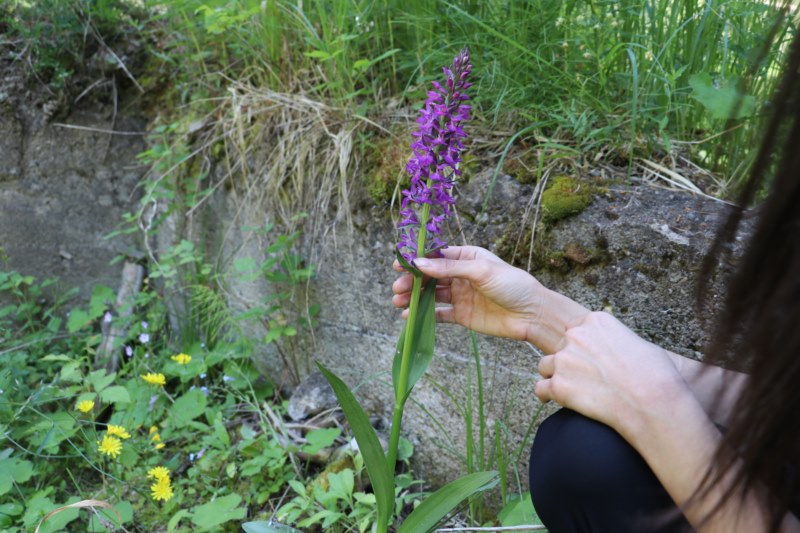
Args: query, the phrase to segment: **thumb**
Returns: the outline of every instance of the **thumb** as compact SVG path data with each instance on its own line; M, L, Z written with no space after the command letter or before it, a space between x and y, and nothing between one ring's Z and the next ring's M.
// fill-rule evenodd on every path
M414 261L414 265L425 274L438 279L449 278L463 278L479 285L486 282L491 274L490 265L487 261L481 260L459 260L443 258L419 258Z

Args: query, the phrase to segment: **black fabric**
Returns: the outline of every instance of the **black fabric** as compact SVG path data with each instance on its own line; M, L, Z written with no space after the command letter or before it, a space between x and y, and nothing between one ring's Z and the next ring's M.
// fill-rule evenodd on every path
M621 436L608 426L563 408L544 421L538 430L532 449L529 468L531 496L538 515L551 533L623 533L627 532L660 533L693 531L642 457Z

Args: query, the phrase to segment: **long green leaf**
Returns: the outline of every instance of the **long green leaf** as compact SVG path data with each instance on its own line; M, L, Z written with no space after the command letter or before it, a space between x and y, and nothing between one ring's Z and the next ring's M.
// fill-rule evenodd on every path
M425 499L406 519L396 533L423 533L431 530L449 513L461 502L475 493L491 489L498 483L498 472L491 471L473 473L458 479L444 486Z
M378 516L378 523L387 524L391 516L394 505L394 480L393 475L389 470L388 463L376 434L362 408L350 390L344 382L321 364L317 361L317 365L333 389L350 425L363 458L376 499Z
M403 402L414 386L428 368L433 355L435 340L435 299L436 279L430 278L426 284L419 300L419 310L416 315L414 336L406 390L401 395L398 389L399 377L405 340L405 329L409 324L405 324L398 341L393 362L392 372L393 384L397 400Z
M252 522L248 522L241 524L243 530L247 533L302 533L301 531L291 527L270 521L254 521Z

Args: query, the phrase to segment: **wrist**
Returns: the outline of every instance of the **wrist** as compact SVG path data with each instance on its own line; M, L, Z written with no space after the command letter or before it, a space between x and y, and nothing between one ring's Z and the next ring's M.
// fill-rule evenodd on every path
M612 425L629 443L641 452L666 433L675 430L676 420L691 420L697 417L705 418L705 414L687 384L679 375L675 375L656 383L650 382L631 392L623 403L614 410L615 421Z
M531 320L529 321L525 340L536 346L546 354L554 353L563 348L565 331L580 322L590 311L578 303L559 293L548 289L538 281L533 281L536 285L534 289L537 299L536 307L533 311Z

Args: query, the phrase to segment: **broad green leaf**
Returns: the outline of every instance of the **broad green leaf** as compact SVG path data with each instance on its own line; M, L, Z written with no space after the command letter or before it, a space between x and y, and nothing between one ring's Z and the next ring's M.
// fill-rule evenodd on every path
M231 494L229 495L220 497L208 503L197 507L192 514L192 522L204 530L211 530L224 523L233 520L242 520L246 515L247 510L243 507L238 507L242 499L238 494Z
M692 89L692 97L701 103L709 112L712 118L719 119L740 119L749 117L753 114L755 107L755 98L750 95L743 95L738 88L738 79L732 78L724 80L712 80L710 73L695 73L689 79L689 84Z
M189 391L185 394L176 400L170 409L170 417L175 428L179 428L187 425L190 421L199 416L204 412L207 404L206 397L199 388Z
M256 521L254 522L247 522L240 525L246 533L302 533L301 531L288 526L269 521Z
M87 325L92 319L89 314L78 308L70 310L67 325L68 333L74 333Z
M426 498L406 519L398 529L396 533L420 533L429 531L436 526L441 519L447 515L461 502L473 494L490 489L498 483L498 472L490 472L477 472L458 479L444 486Z
M50 533L64 531L65 527L71 522L79 518L79 508L68 508L52 515L40 526L39 533ZM73 504L81 499L73 496L63 503L54 503L51 509L47 509L47 513L62 506Z
M116 302L116 296L112 289L104 285L96 285L93 290L89 306L89 314L93 319L101 316L107 308L111 307Z
M541 525L541 521L538 517L532 503L530 492L526 492L518 495L512 495L509 502L503 508L498 515L498 519L502 526Z
M33 466L31 462L12 457L0 459L0 496L10 491L15 483L21 484L27 482L31 477L33 473Z
M24 509L23 505L18 502L12 502L10 503L0 504L0 528L8 528L12 523L14 517L21 515Z
M338 428L320 428L309 431L309 432L306 436L307 444L302 447L303 452L313 455L323 448L332 445L336 438L342 433Z
M127 501L122 501L112 505L117 513L109 509L95 507L90 519L87 531L94 533L97 532L107 532L108 528L100 521L95 513L99 514L106 523L117 525L118 521L117 512L123 524L128 523L133 519L133 509L132 504Z
M73 361L69 356L61 354L49 354L42 358L41 361L46 362L53 362L55 361L66 362Z
M378 522L382 524L387 524L391 516L394 504L394 484L393 473L389 471L387 460L377 436L361 406L345 383L317 361L317 366L329 382L337 397L344 413L350 425L362 456L377 500Z
M105 369L101 369L93 372L89 375L89 381L93 387L96 392L100 392L111 384L114 380L116 376L116 373L114 373L107 375Z
M122 386L116 385L104 389L100 394L100 398L107 403L130 403L131 399L128 390Z
M435 292L437 280L431 277L426 284L420 297L414 327L413 343L410 353L410 360L406 391L398 391L403 352L405 347L406 328L410 326L407 321L399 337L393 362L392 375L396 401L403 403L413 387L426 371L432 358L435 341Z
M171 532L175 531L180 522L184 518L191 517L191 512L186 509L180 509L171 517L167 525L167 531L171 533Z

